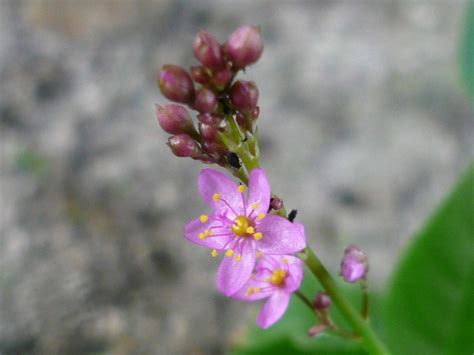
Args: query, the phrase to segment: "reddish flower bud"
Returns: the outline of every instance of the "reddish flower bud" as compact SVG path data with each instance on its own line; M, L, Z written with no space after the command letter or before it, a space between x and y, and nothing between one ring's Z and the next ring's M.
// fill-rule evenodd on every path
M240 112L237 112L236 117L236 121L237 123L241 128L245 130L249 130L250 126L250 123L248 119L245 115Z
M217 89L221 90L225 88L231 81L233 77L234 73L229 68L225 68L223 69L218 71L213 74L212 79L212 83Z
M160 73L159 84L160 89L164 96L173 101L183 103L191 103L194 97L194 86L191 78L187 72L181 67L174 65L164 65Z
M214 142L206 141L202 143L203 149L209 156L210 156L217 161L220 160L221 157L226 155L228 153L227 152L226 148L218 143Z
M202 123L218 128L220 127L222 120L222 118L218 116L210 114L211 113L202 113L197 116L198 120Z
M200 84L204 84L208 82L210 79L210 77L204 67L200 66L192 66L190 70L191 74L191 78L196 82Z
M281 198L275 195L275 196L272 197L270 201L270 208L274 210L280 210L283 206L283 202Z
M237 68L242 68L256 62L260 57L263 51L263 44L260 27L244 25L236 29L230 36L225 47L227 54Z
M255 83L251 81L236 81L232 87L230 93L230 99L235 108L241 112L244 113L250 112L256 108L259 96L259 92Z
M199 62L203 64L203 66L208 68L215 69L222 67L224 63L223 61L221 48L219 44L215 38L209 33L204 31L199 31L196 36L193 45L193 51L195 56Z
M210 125L209 125L201 123L199 125L199 131L203 139L207 141L214 141L217 137L218 131L219 133L218 129Z
M217 99L215 93L210 90L205 88L201 88L197 93L193 104L193 108L202 113L210 113L214 112L217 107Z
M168 139L168 145L171 149L174 154L179 157L186 157L197 158L202 155L199 147L195 141L187 134L178 134Z
M346 282L352 283L357 281L365 277L368 271L368 259L365 253L362 252L356 245L351 245L345 249L343 257L341 263L341 269L340 273Z
M318 292L313 302L313 305L316 310L324 310L330 307L331 303L332 303L330 297L324 292Z
M316 325L312 327L308 330L308 335L311 337L313 337L319 334L325 330L329 327L327 324L322 323L317 325Z
M194 129L191 117L188 112L183 106L176 104L169 104L162 106L156 105L156 114L158 122L162 129L166 132L171 134L175 134L188 133Z

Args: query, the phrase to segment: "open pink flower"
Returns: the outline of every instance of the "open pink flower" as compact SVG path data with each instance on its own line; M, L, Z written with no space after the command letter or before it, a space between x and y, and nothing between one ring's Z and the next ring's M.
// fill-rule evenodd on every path
M231 297L247 301L254 301L267 298L257 317L257 324L263 328L267 328L279 320L287 309L292 291L296 291L300 286L303 278L303 262L298 258L291 256L274 256L264 255L258 261L254 272L248 282L236 293Z
M212 169L203 169L199 175L198 184L200 194L214 211L208 215L202 215L185 226L185 238L194 243L212 249L211 255L215 257L222 251L226 254L220 266L217 276L217 286L218 290L228 296L238 291L249 279L255 264L257 251L267 254L274 255L291 254L299 251L306 246L304 229L301 224L291 223L287 219L267 213L269 208L271 190L263 169L255 169L251 171L249 178L248 193L246 193L247 188L243 185L238 185L224 174Z

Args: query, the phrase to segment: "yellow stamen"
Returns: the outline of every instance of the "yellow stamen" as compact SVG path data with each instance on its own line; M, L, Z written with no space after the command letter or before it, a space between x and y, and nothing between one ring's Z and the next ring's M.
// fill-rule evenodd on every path
M235 252L231 249L228 249L225 254L227 257L232 257L234 253Z
M249 221L247 217L245 216L239 216L234 220L234 224L232 224L231 228L234 234L238 236L244 236L247 232L248 227L249 229Z
M237 189L238 192L241 193L242 193L246 190L246 186L244 185L239 185Z
M265 218L266 214L264 213L258 213L257 218L257 219L262 220Z
M213 249L211 252L211 256L213 257L217 257L218 255L218 253L216 249Z
M247 289L245 293L246 296L248 296L252 295L253 291L253 287L252 289L251 287Z
M285 282L285 279L287 275L286 271L285 271L282 269L277 269L275 270L274 270L271 277L267 278L267 280L266 281L274 285L275 286L283 286Z
M199 217L201 222L204 223L206 223L208 220L208 216L206 215L202 215Z
M259 251L256 252L256 257L259 258L263 256L264 255L263 252Z
M263 238L263 234L259 232L255 233L254 232L253 236L255 240L259 240Z
M255 231L253 227L252 226L248 226L250 227L247 227L246 232L247 234L251 234L255 233Z
M204 240L206 238L206 234L204 233L199 233L199 239Z
M234 260L236 261L240 261L241 259L241 255L239 254L236 256L235 256Z
M251 204L251 208L255 210L256 209L260 206L259 205L257 202L255 202Z
M255 293L259 293L260 292L260 288L258 287L254 287L253 292Z
M204 233L207 237L208 236L215 234L213 232L209 230L205 230Z
M283 263L288 264L288 262L289 262L287 258L284 258L282 259Z
M218 193L214 193L212 197L215 202L217 202L221 199L221 195Z

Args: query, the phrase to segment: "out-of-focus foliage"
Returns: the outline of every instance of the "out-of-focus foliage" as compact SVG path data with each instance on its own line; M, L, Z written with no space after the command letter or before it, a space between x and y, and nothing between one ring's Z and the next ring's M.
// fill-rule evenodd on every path
M470 96L474 97L474 0L471 0L468 6L465 24L465 28L462 39L461 46L461 53L460 57L461 69L461 75L467 88L468 92Z
M474 176L474 164L472 164L466 174L450 196L416 237L404 256L392 281L386 307L386 329L391 348L397 354L471 354L474 348Z

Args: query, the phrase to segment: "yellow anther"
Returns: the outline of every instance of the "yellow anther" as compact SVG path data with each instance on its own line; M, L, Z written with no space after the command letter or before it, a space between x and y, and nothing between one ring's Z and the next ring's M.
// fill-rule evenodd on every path
M206 234L204 233L199 233L199 239L204 240L206 238Z
M213 232L209 230L205 230L204 233L207 237L208 236L215 234Z
M288 264L289 260L286 258L284 258L282 259L283 263Z
M246 232L247 234L251 234L255 233L255 231L253 227L252 226L248 226L250 227L247 227Z
M258 213L257 215L257 219L262 220L265 218L266 214L264 213Z
M232 257L234 253L235 252L231 249L228 249L225 254L227 257Z
M241 259L241 255L239 254L236 256L235 256L234 260L236 261L240 261Z
M212 197L215 202L217 202L221 199L221 195L218 193L214 193Z
M282 269L277 269L273 271L272 276L267 279L266 281L274 285L275 286L282 286L285 284L285 280L287 273Z
M246 186L244 185L239 185L237 189L238 192L241 193L242 193L246 190Z
M251 208L255 210L256 209L260 206L259 205L257 202L255 202L251 204Z
M258 241L259 240L263 238L263 234L259 232L253 234L254 239Z
M202 215L199 217L201 222L204 223L206 223L208 220L208 216L206 215Z
M260 288L258 287L254 287L253 290L254 293L259 293L260 292Z
M252 295L253 291L253 287L252 289L251 287L247 289L245 293L246 296L248 296Z
M263 252L259 251L256 252L256 257L259 258L263 256L264 255Z
M213 249L211 252L211 256L213 257L217 257L218 255L218 253L216 249Z
M239 216L234 220L234 224L232 224L231 228L234 234L238 236L244 236L247 232L246 233L248 226L249 228L249 221L247 217L245 216Z

